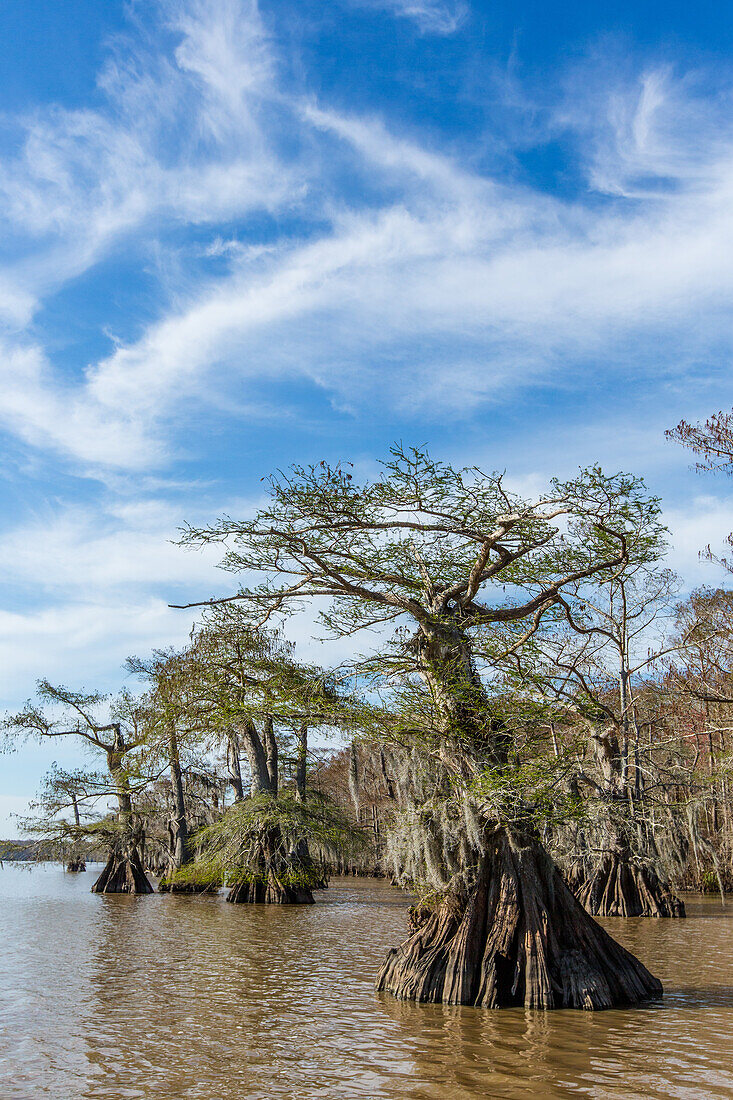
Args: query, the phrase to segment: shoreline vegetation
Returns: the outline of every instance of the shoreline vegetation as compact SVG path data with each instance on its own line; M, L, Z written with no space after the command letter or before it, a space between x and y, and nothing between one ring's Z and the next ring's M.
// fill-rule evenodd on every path
M733 593L718 587L680 597L681 585L666 566L667 536L659 503L637 476L589 467L528 501L511 490L504 474L442 464L424 450L394 447L377 476L359 483L349 464L296 467L268 479L266 504L253 516L183 530L179 543L190 550L219 545L232 590L223 599L199 601L199 620L186 646L127 659L127 687L114 698L40 680L34 698L3 723L9 747L29 737L46 743L70 737L88 749L91 767L69 771L53 765L22 829L29 839L3 842L3 859L62 859L71 873L102 855L104 865L91 891L143 895L158 890L189 895L226 889L230 904L311 905L334 873L376 874L415 895L405 941L390 951L375 979L376 988L400 999L488 1007L605 1009L661 997L662 983L593 919L602 916L684 919L683 889L730 891L733 884L733 766L728 734L733 688ZM670 434L701 457L701 469L733 468L732 417L719 414L704 425L681 424ZM292 641L293 626L306 611L314 634L342 639L342 663L329 669L301 660Z

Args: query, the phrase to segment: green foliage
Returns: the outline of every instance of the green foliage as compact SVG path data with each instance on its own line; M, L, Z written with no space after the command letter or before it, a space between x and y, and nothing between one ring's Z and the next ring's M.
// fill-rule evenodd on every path
M545 832L582 825L584 809L576 792L582 757L571 737L550 753L539 727L615 719L607 699L612 683L598 656L611 628L599 592L624 600L623 644L628 646L629 597L633 586L643 613L668 585L655 568L666 546L658 503L639 478L591 467L564 481L553 479L542 498L530 501L507 489L502 474L442 464L420 449L393 448L377 477L358 481L349 465L297 467L268 479L269 499L253 519L224 518L207 528L185 530L183 544L223 543L223 569L246 580L230 598L209 606L185 650L157 650L149 660L130 659L127 669L145 678L147 691L137 700L123 693L105 723L97 716L105 700L42 684L40 701L9 722L16 730L48 736L76 734L107 757L128 830L141 815L151 822L148 834L162 850L169 844L171 790L178 800L174 819L209 823L195 837L196 858L175 874L175 884L209 889L223 882L261 881L274 865L282 881L310 873L295 854L305 841L313 857L333 858L353 848L362 836L333 806L312 793L302 802L287 791L244 799L219 816L218 797L188 779L206 773L212 750L226 749L230 778L240 792L240 752L246 749L256 786L276 789L277 759L301 736L288 765L297 764L301 778L308 728L339 729L388 746L402 770L383 816L394 825L392 855L402 880L440 891L475 865L488 825L521 823ZM296 660L294 648L274 626L305 603L336 636L374 629L376 652L334 673ZM115 826L107 819L87 828L115 844ZM61 728L45 711L50 702L65 713ZM160 779L170 769L177 782Z
M327 597L320 617L332 632L344 634L407 616L444 613L451 600L461 607L465 626L525 618L533 613L532 599L564 575L589 574L624 555L640 526L658 512L658 502L647 498L642 481L625 474L607 476L595 467L566 482L555 481L544 500L530 503L505 489L502 474L487 474L476 468L455 469L432 459L425 451L395 447L379 478L359 485L345 466L298 467L269 479L270 503L251 520L239 521L226 516L209 528L187 528L181 541L189 546L222 541L226 548L221 567L233 573L261 574L263 581L239 592L252 622L261 622L315 597ZM483 585L494 593L491 605L476 605L474 597ZM565 516L564 534L555 522Z
M71 855L88 859L123 846L129 834L117 818L111 815L86 819L78 827L74 822L52 814L21 818L19 824L22 834L33 841L35 853L34 858L39 861L68 859Z
M719 874L714 870L702 871L700 879L700 890L704 893L716 893L719 889Z
M224 885L224 877L217 868L207 866L206 863L186 863L171 875L166 875L161 878L160 885L161 890L171 886L189 889L193 892L214 892Z
M483 770L472 783L469 796L481 807L482 816L501 824L530 824L538 829L556 828L569 822L579 822L585 815L585 803L569 789L567 780L577 766L573 758L559 759L549 755L537 755L528 759L512 753L506 764L497 768Z
M306 842L311 856L323 858L335 858L338 854L358 848L362 843L362 833L353 827L337 808L321 797L312 794L302 803L288 793L275 797L268 794L259 794L234 805L217 821L200 831L195 838L197 854L192 867L184 872L194 877L228 882L243 881L263 875L266 864L279 866L279 877L288 876L288 866L302 841Z

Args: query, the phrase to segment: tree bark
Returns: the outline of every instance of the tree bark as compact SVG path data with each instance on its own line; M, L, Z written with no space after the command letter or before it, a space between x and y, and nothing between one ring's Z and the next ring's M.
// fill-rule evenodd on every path
M628 774L625 782L623 756L615 730L592 729L592 739L603 778L602 795L607 809L601 855L581 854L566 875L568 884L578 899L592 916L639 916L659 918L685 918L684 902L673 893L670 883L662 879L654 867L656 852L653 837L648 838L647 851L639 852L640 843L629 814L638 803L628 799Z
M66 867L67 872L73 873L77 873L86 871L86 864L84 859L78 852L76 845L73 845ZM77 798L76 794L72 793L71 798L75 825L79 830L81 823Z
M282 849L282 838L279 826L271 829L263 840L260 866L233 884L226 898L228 902L236 904L314 904L311 886L306 884L309 869L304 863L301 869L299 859L295 855L286 856ZM301 870L304 881L298 882L298 871Z
M275 736L272 717L268 715L265 720L264 727L264 740L266 756L266 763L269 782L269 790L273 797L277 797L279 785L278 764L278 748L277 741Z
M171 777L174 809L174 832L175 842L172 857L173 868L178 869L189 859L189 840L182 775L178 743L175 728L172 724L169 733L169 746Z
M295 783L296 789L296 799L301 803L305 801L306 785L307 752L308 750L308 723L302 722L298 729L297 740L297 753Z
M240 744L235 730L229 729L227 737L227 763L231 785L234 791L234 799L235 803L243 801L244 797L244 791L240 758Z
M270 792L270 778L266 753L261 739L253 722L248 719L241 732L242 737L250 768L251 779L250 788L250 796Z
M233 885L225 901L236 904L314 904L314 899L310 888L286 883L273 872L266 875L262 878L254 878Z
M123 767L124 751L118 729L114 745L107 750L108 769L115 784L118 802L118 819L120 827L120 838L111 846L105 868L90 890L95 893L120 893L143 894L153 893L153 888L146 876L138 847L139 839L134 827L132 804L128 780Z
M104 894L115 893L148 894L153 893L153 888L146 876L136 847L131 845L113 849L101 874L91 889L94 893Z
M173 815L171 835L171 849L166 870L159 883L159 892L198 892L198 888L186 883L176 882L175 875L191 858L188 826L179 749L175 726L172 722L169 727L169 753L173 807Z
M295 794L297 802L304 803L306 796L307 768L308 736L308 724L304 720L298 728L297 734L296 751ZM312 889L327 889L329 884L328 874L322 865L317 865L310 854L307 840L303 838L298 843L293 855L295 862L307 870L309 879L313 882Z
M490 702L472 657L471 642L459 625L449 618L444 617L420 626L410 645L415 653L421 676L428 687L440 716L447 745L451 746L457 741L468 748L471 753L488 765L500 765L506 763L511 743L502 724L492 715Z
M377 988L406 999L499 1007L514 1005L544 1009L559 1007L600 1009L661 996L662 986L637 959L614 941L577 902L533 830L486 821L484 825L485 846L474 869L468 868L467 887L450 892L438 909L401 947L391 952L378 976ZM459 626L443 620L420 628L413 643L421 674L429 688L443 722L443 749L449 766L462 756L462 774L467 779L488 769L500 769L508 763L511 741L503 724L492 716L490 703L472 658L471 643Z
M686 914L683 901L674 895L668 883L661 881L653 867L634 857L628 849L616 848L603 854L597 867L590 876L571 870L568 877L569 884L578 900L590 914L597 916L672 918L684 918Z
M313 904L311 862L308 856L284 852L280 827L273 827L263 839L259 866L232 885L226 900L236 904ZM243 732L243 738L249 761L252 779L250 795L269 794L276 799L278 792L278 746L274 731L272 718L268 716L265 720L262 739L252 722L248 721Z
M461 896L449 895L434 912L414 915L419 926L402 946L390 952L377 978L377 989L403 999L494 1008L518 1006L534 1009L572 1008L599 1009L632 1004L662 995L662 985L634 956L614 941L585 911L566 886L558 870L533 834L500 826L489 833L473 887Z

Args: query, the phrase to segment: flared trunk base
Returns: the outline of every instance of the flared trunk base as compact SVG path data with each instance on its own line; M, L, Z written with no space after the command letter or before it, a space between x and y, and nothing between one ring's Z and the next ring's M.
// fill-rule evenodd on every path
M598 866L589 876L579 869L573 869L568 877L570 887L579 901L591 915L605 917L624 917L685 918L684 902L674 894L669 885L661 880L652 867L635 860L629 855L621 852L607 852Z
M596 923L574 897L557 868L534 835L499 827L489 839L477 873L476 884L467 898L450 896L428 916L419 910L412 915L417 928L404 944L390 952L377 978L376 988L403 999L494 1008L517 1006L536 1009L573 1008L593 1010L633 1004L662 995L662 985L644 966Z
M109 858L102 872L99 877L91 888L91 892L102 894L122 893L143 895L154 893L153 888L146 876L140 860L136 855L128 856L113 854Z
M284 882L272 873L264 877L251 879L236 883L231 888L225 901L235 904L277 904L281 905L296 904L314 904L314 898L310 887Z

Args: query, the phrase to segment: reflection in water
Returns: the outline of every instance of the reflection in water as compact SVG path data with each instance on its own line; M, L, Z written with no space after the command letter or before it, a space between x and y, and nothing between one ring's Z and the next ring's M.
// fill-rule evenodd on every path
M0 874L0 939L4 954L0 983L0 1098L7 1100L47 1097L56 1100L208 1100L330 1097L402 1098L565 1097L733 1098L733 907L722 911L719 900L689 900L687 921L613 920L606 926L666 982L663 1003L609 1013L497 1011L412 1004L373 993L372 981L386 949L405 936L407 898L382 882L337 879L312 908L227 906L222 898L93 896L88 891L94 872L70 877L54 866L27 873L8 865Z

